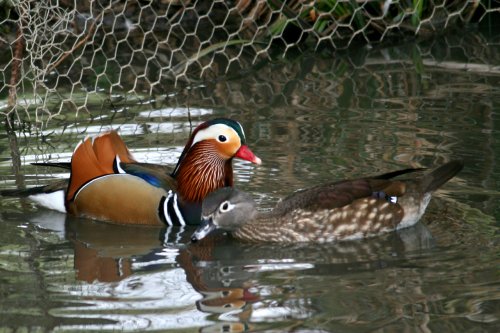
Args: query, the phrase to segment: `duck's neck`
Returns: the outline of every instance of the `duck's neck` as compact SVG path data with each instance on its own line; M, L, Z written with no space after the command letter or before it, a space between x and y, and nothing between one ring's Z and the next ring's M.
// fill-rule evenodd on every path
M233 178L232 159L227 160L220 156L214 147L210 143L201 141L193 146L180 162L177 172L173 175L176 179L178 185L177 192L180 196L181 200L200 204L209 193L220 188L233 185Z

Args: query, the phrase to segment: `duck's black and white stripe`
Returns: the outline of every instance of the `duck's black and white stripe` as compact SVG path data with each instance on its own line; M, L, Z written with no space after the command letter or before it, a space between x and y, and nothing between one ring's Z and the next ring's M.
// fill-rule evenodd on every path
M159 207L159 213L160 217L167 225L172 226L185 226L186 224L180 208L178 204L178 195L171 190L170 189L167 196L162 197Z
M177 194L170 190L167 195L162 197L158 209L160 218L166 225L171 226L185 226L186 224L181 211L178 204L178 198ZM121 161L118 155L116 155L113 166L115 173L120 174L125 174L127 173L120 165Z

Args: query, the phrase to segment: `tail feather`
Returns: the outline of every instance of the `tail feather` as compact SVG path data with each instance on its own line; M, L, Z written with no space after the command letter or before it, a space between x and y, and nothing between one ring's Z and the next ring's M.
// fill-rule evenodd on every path
M390 172L373 177L373 178L378 179L386 179L386 180L394 178L405 174L422 171L423 170L425 170L425 168L408 168L406 169L398 170Z
M445 183L452 178L460 171L461 171L464 165L463 161L459 160L455 160L447 163L435 169L425 176L422 181L422 186L424 193L428 193L434 191L440 187Z
M45 194L52 194L61 191L60 193L67 193L64 197L66 201L71 201L80 188L88 182L98 177L115 173L114 165L116 156L122 161L128 163L132 163L136 162L132 155L123 141L115 131L110 131L99 136L93 139L87 138L80 143L76 148L72 157L71 162L57 162L33 163L39 166L60 167L71 171L70 179L65 179L43 186L34 187L26 189L18 189L4 190L0 191L0 196L33 197Z
M34 195L45 194L56 192L62 190L66 190L68 183L68 179L64 179L52 183L47 185L40 186L24 189L9 189L0 191L0 195L6 197L26 197Z
M71 169L71 163L69 162L35 162L30 164L36 166L51 167L56 167L66 169Z

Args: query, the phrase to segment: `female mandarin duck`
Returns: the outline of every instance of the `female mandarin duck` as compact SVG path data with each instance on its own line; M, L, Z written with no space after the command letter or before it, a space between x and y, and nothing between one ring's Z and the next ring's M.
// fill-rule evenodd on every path
M255 203L249 195L234 188L224 188L208 195L203 202L202 215L202 223L192 237L192 241L199 241L215 229L230 231L235 238L246 241L291 243L296 242L316 242L321 243L362 238L414 225L424 213L433 192L457 174L463 167L462 161L451 161L418 178L397 180L392 178L405 174L422 170L420 169L406 169L385 174L370 178L364 178L321 185L297 192L284 199L271 212L257 212Z
M165 223L172 225L200 224L201 204L207 194L219 188L233 185L233 176L232 159L236 157L258 164L262 163L245 144L245 135L242 127L238 122L223 118L218 118L203 123L195 129L187 143L173 172L169 174L164 166L137 162L133 157L125 144L115 131L105 133L95 138L87 138L76 147L70 165L64 163L51 165L69 166L71 170L69 182L65 191L60 190L60 186L48 186L18 191L3 192L4 195L23 194L51 208L67 212L73 215L123 224L150 225L160 225ZM47 192L52 194L50 205L45 204ZM52 201L56 198L62 203L58 206Z

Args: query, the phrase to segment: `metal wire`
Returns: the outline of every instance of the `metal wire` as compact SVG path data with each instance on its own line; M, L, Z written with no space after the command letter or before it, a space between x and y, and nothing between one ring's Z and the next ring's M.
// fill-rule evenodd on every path
M173 90L222 77L235 69L247 69L262 59L284 56L293 49L306 50L317 50L321 48L344 49L360 43L367 44L379 43L404 36L425 36L472 21L478 22L500 8L498 1L468 1L340 0L336 1L308 0L281 1L277 0L245 0L223 1L172 0L152 1L126 0L49 0L45 1L21 0L17 1L5 1L0 4L0 45L4 50L0 62L0 113L18 121L27 119L36 123L70 112L77 116L89 114L106 100L116 104L169 97Z

